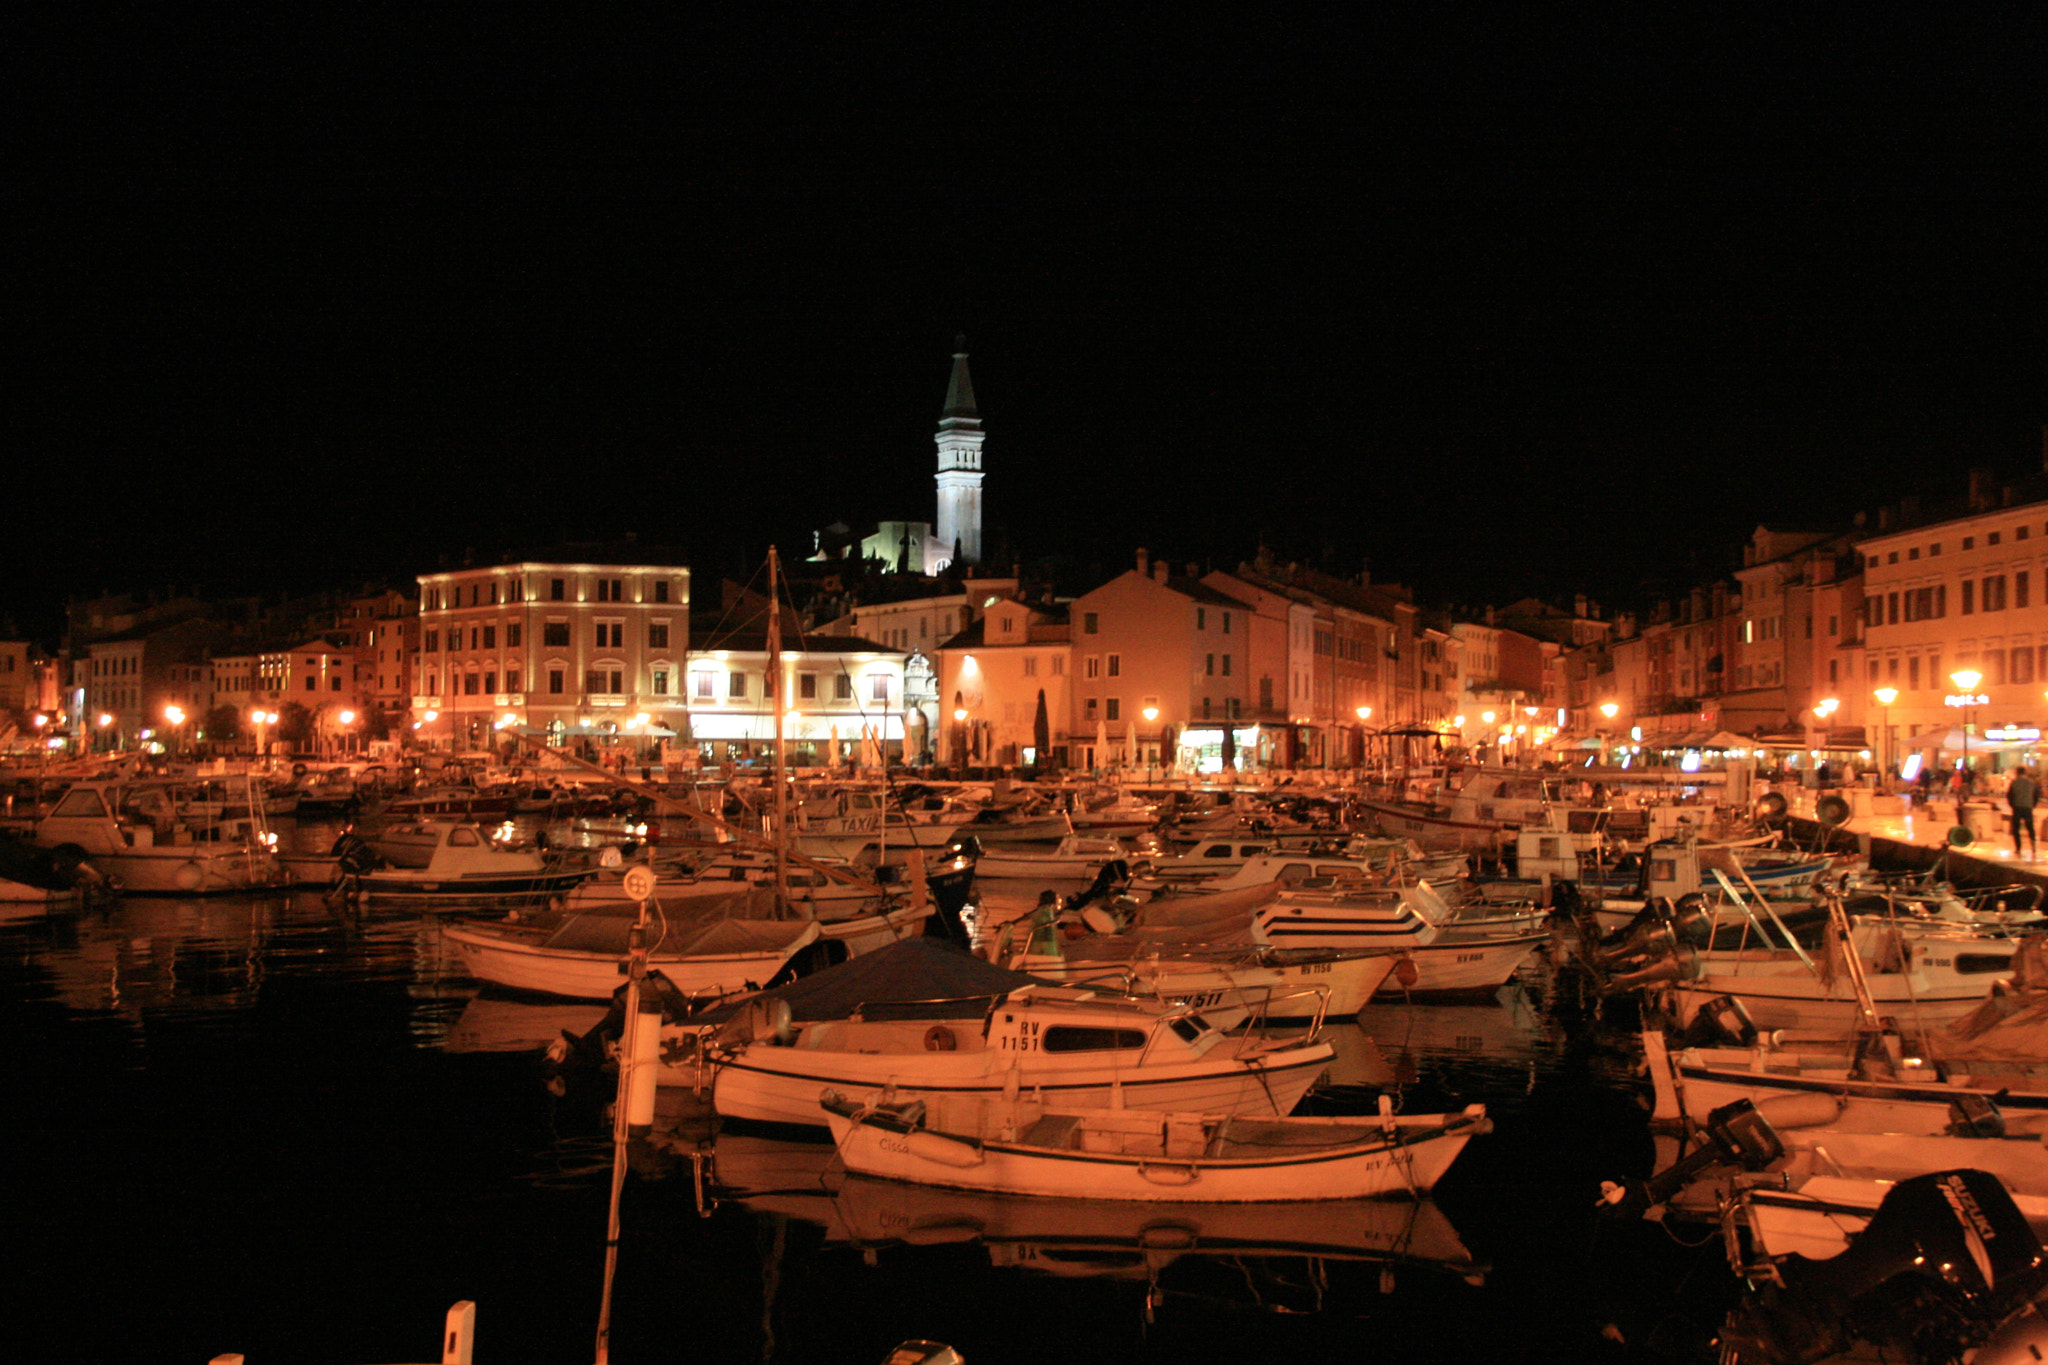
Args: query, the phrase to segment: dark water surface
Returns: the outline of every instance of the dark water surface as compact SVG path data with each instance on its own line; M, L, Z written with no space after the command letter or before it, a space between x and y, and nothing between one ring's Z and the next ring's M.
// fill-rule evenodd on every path
M216 900L129 899L103 912L3 922L14 1307L0 1318L0 1359L201 1363L233 1350L255 1365L436 1361L442 1315L456 1299L476 1300L478 1365L592 1361L602 1293L611 1156L603 1081L550 1087L532 1046L598 1011L480 995L440 944L436 917L406 909L342 915L313 892ZM1059 1361L1273 1361L1392 1358L1395 1351L1433 1360L1696 1359L1732 1288L1715 1244L1692 1249L1652 1225L1603 1223L1592 1207L1600 1179L1646 1173L1651 1160L1628 1017L1601 1018L1569 974L1544 963L1489 1005L1377 1005L1337 1030L1343 1060L1318 1112L1368 1111L1389 1079L1411 1112L1485 1102L1496 1119L1431 1202L1210 1210L973 1199L843 1178L825 1145L754 1133L724 1134L696 1161L697 1130L637 1156L626 1186L610 1351L614 1362L875 1362L910 1336L949 1340L974 1365Z

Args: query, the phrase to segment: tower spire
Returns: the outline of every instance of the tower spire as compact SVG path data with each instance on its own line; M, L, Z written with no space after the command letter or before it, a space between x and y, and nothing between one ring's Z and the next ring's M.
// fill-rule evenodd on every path
M936 539L942 546L959 548L958 559L977 564L981 557L982 506L981 501L983 434L969 371L964 333L956 336L951 374L935 440L938 450Z

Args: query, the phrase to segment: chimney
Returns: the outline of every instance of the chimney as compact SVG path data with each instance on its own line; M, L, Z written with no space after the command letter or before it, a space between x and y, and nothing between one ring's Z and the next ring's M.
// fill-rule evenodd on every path
M1149 554L1145 548L1139 547L1136 552L1136 569L1140 574L1149 576L1150 571Z
M1991 506L1991 470L1982 468L1973 468L1969 471L1968 482L1968 502L1972 511L1982 511L1989 510Z

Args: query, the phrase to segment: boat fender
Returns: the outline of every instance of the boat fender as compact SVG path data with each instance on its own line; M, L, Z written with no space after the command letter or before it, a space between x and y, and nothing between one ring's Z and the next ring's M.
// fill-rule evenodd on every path
M1399 984L1406 988L1413 988L1420 979L1419 967L1411 956L1403 955L1396 959L1394 974Z
M923 1041L925 1049L929 1051L956 1051L958 1046L957 1038L950 1028L941 1024L934 1024L926 1030Z
M1775 1130L1809 1127L1822 1127L1832 1124L1839 1118L1843 1105L1842 1097L1828 1092L1815 1092L1803 1094L1790 1094L1772 1097L1756 1102L1756 1110Z
M1839 795L1830 794L1820 798L1816 804L1816 817L1820 823L1832 827L1840 826L1850 818L1851 808L1848 802Z
M1789 808L1784 794L1776 792L1769 792L1760 797L1757 804L1758 811L1763 817L1773 819L1784 816Z
M1097 906L1090 906L1082 912L1081 919L1083 924L1095 933L1107 935L1117 933L1117 924L1115 918L1107 911Z
M178 866L173 875L173 879L178 889L186 891L197 891L204 883L204 874L196 862L188 862Z
M293 776L298 777L302 777L306 775L308 771L307 765L303 763L295 763L292 767L291 771Z
M979 1146L971 1142L949 1136L916 1129L904 1136L905 1148L911 1155L939 1164L962 1169L982 1164L985 1155Z

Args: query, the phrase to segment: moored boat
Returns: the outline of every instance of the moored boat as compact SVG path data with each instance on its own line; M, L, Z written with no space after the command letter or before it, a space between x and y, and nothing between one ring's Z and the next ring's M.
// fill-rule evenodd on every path
M1281 1202L1423 1195L1435 1186L1471 1139L1491 1129L1481 1104L1457 1114L1398 1116L1385 1108L1377 1117L1257 1117L1094 1108L1063 1110L1034 1099L966 1099L942 1094L905 1102L851 1098L829 1090L819 1099L841 1159L852 1173L916 1183L1021 1195L1173 1203Z

